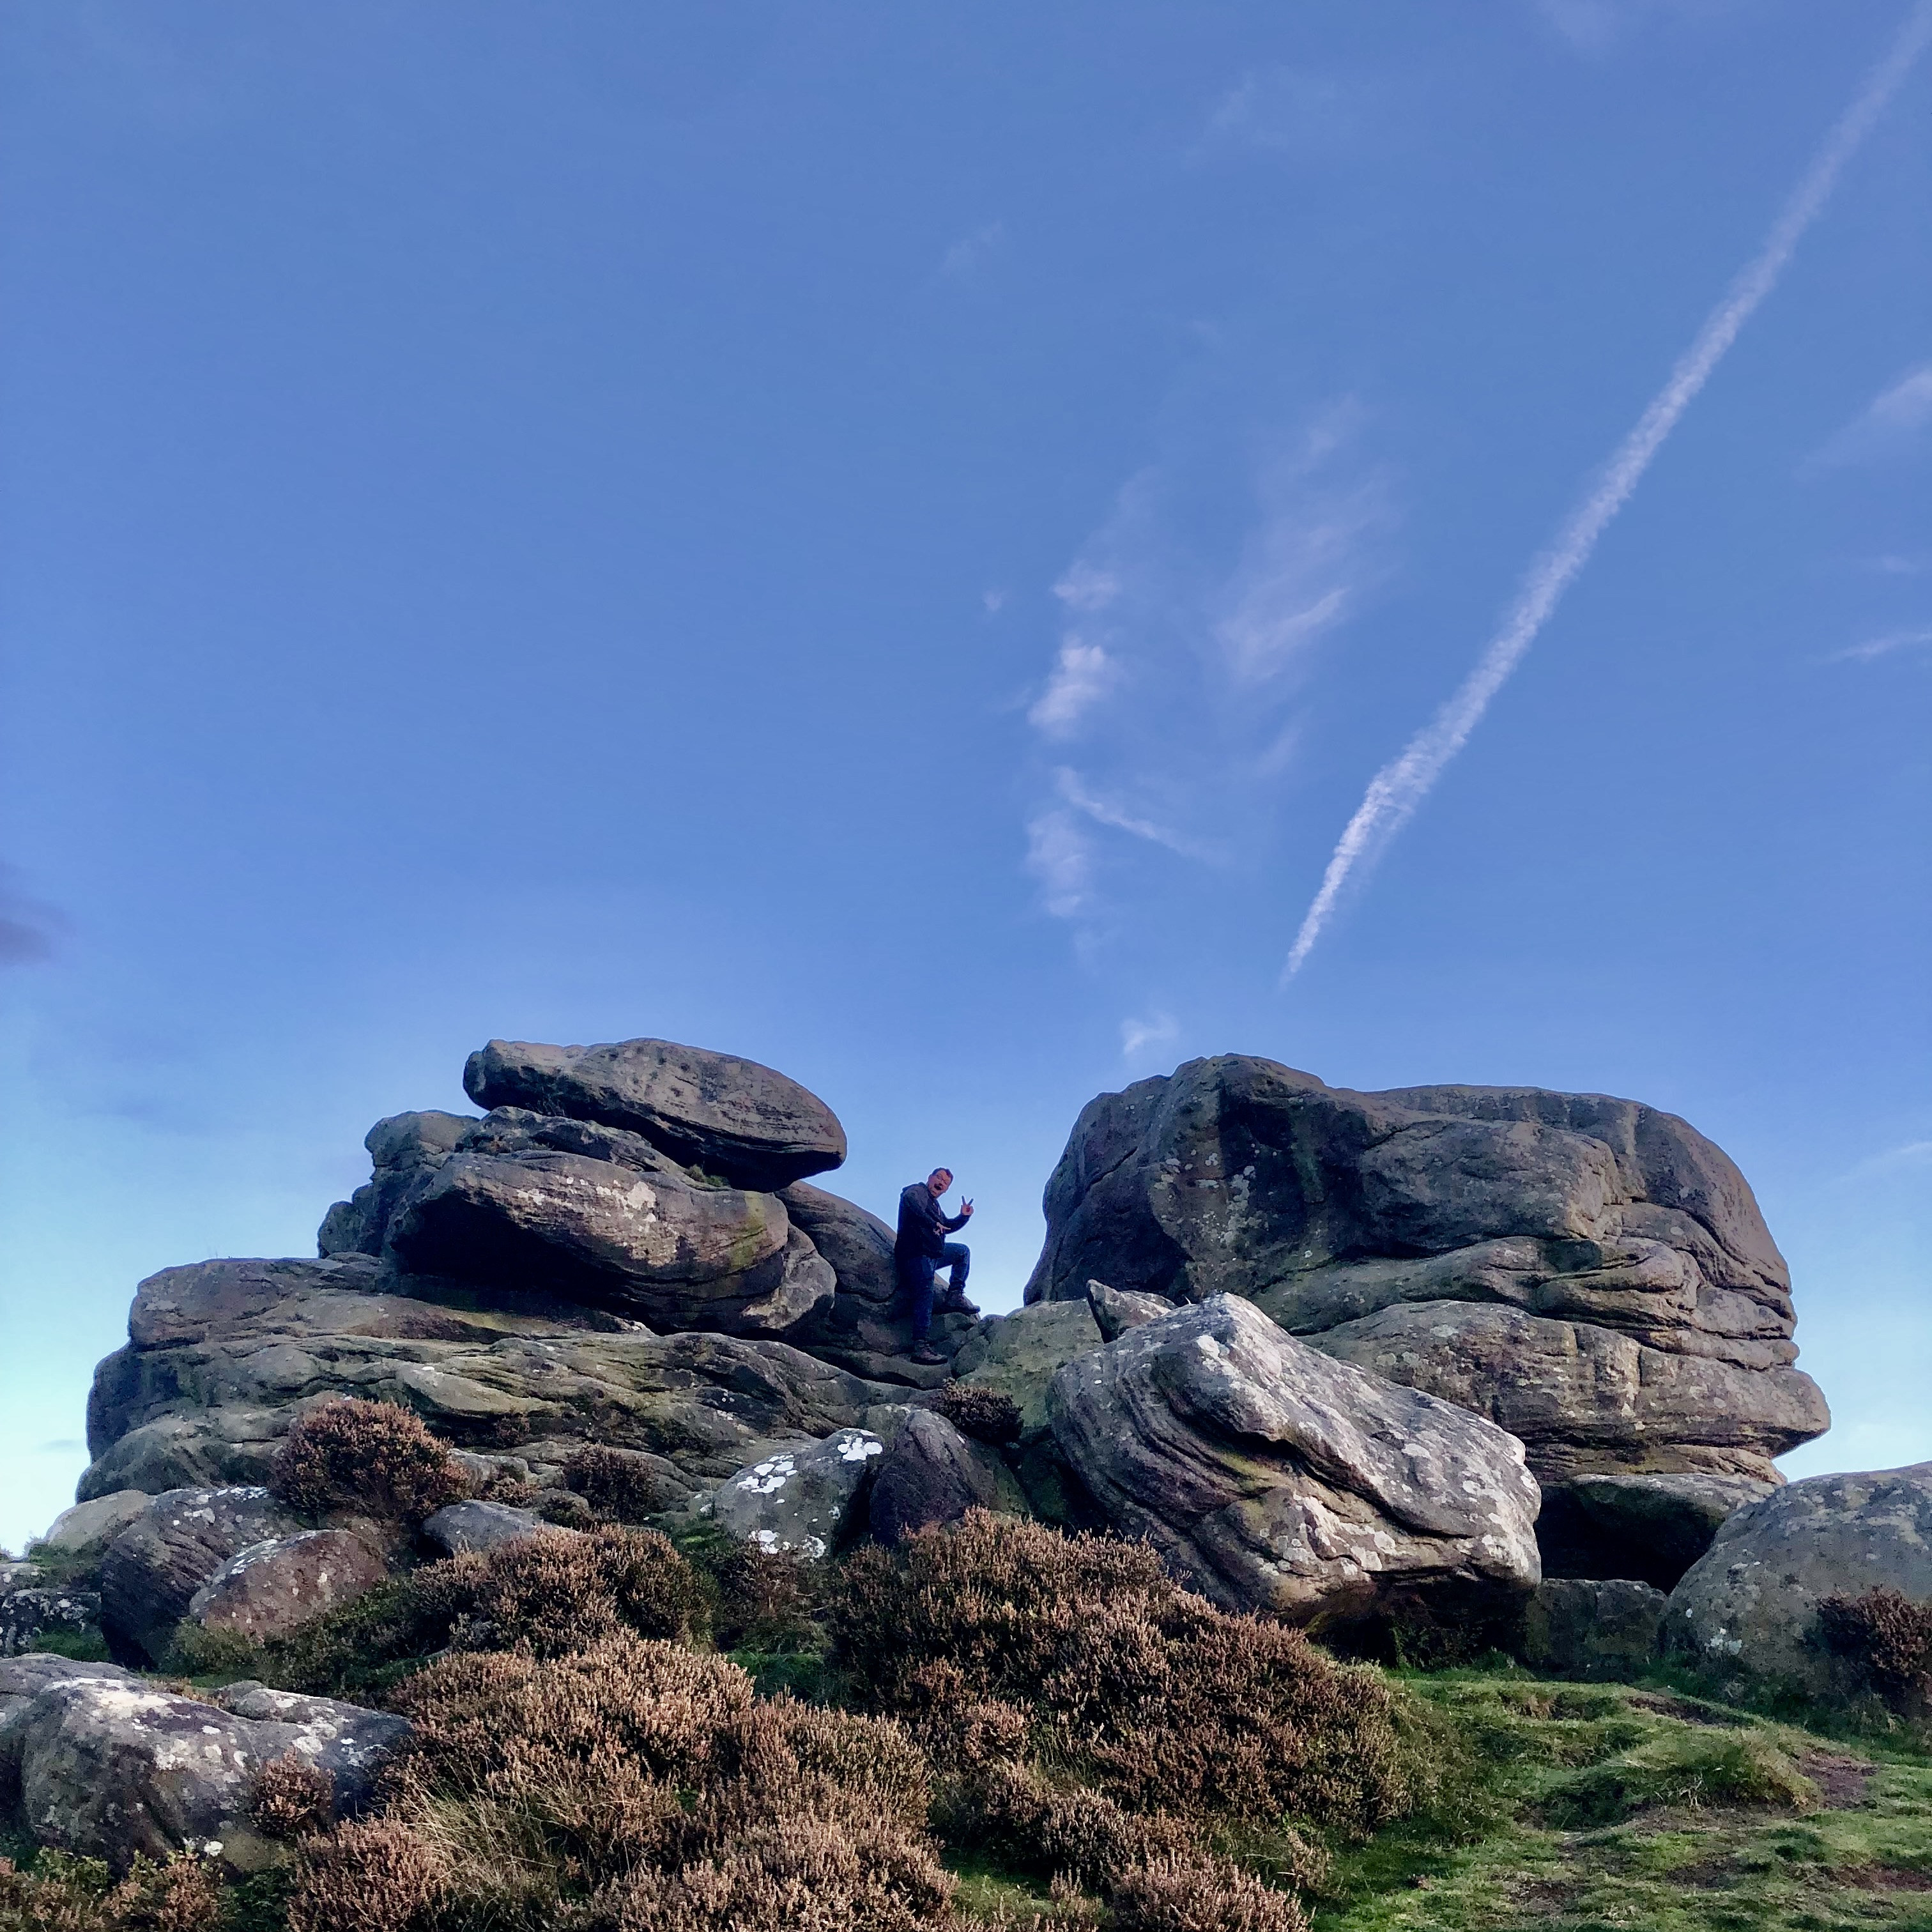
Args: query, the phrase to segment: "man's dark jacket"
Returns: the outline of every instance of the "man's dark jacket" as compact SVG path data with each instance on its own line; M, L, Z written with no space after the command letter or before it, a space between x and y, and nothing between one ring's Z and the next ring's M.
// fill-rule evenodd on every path
M896 1270L904 1278L916 1273L922 1263L937 1264L943 1259L946 1236L965 1226L965 1216L946 1218L926 1184L921 1181L906 1186L901 1195L895 1249Z

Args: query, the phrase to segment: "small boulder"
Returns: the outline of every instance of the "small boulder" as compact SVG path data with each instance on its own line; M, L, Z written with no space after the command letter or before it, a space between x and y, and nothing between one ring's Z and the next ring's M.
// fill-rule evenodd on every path
M204 1628L231 1630L259 1642L284 1635L318 1616L354 1600L387 1579L388 1568L380 1555L356 1535L344 1528L306 1531L250 1545L228 1560L190 1598L187 1616Z
M1817 1642L1817 1605L1828 1594L1860 1595L1882 1586L1921 1603L1932 1600L1932 1461L1886 1471L1820 1475L1778 1488L1728 1516L1705 1555L1687 1571L1671 1594L1664 1626L1666 1649L1690 1664L1766 1688L1828 1699L1848 1688L1845 1668Z
M1543 1676L1585 1681L1631 1681L1657 1660L1667 1599L1660 1589L1638 1580L1565 1578L1544 1580L1525 1606L1516 1652L1525 1666Z
M1540 1496L1518 1440L1466 1411L1335 1361L1288 1336L1250 1302L1222 1294L1144 1325L1070 1362L1054 1376L1048 1404L1056 1445L1113 1529L1151 1542L1179 1580L1224 1606L1323 1625L1419 1609L1440 1614L1526 1595L1540 1579L1533 1528Z
M974 1507L1017 1516L1030 1514L1021 1486L997 1449L968 1437L945 1418L928 1409L912 1412L888 1451L880 1460L868 1500L868 1523L872 1535L889 1546L921 1528L956 1522Z
M1724 1521L1736 1510L1770 1493L1775 1485L1744 1478L1689 1474L1588 1474L1545 1486L1537 1533L1546 1577L1640 1580L1667 1592L1707 1550Z
M116 1654L159 1663L176 1624L187 1614L194 1596L230 1558L253 1545L297 1532L305 1526L261 1486L174 1490L160 1496L110 1544L101 1568L102 1628Z
M450 1504L433 1514L422 1526L423 1539L449 1556L467 1551L487 1551L536 1535L564 1533L531 1510L502 1503L472 1499Z
M886 1445L868 1430L844 1430L820 1442L781 1448L734 1475L714 1492L707 1507L715 1521L735 1538L769 1553L794 1552L814 1562L831 1554L856 1520L862 1520L861 1498Z
M844 1132L832 1111L808 1090L773 1070L736 1057L650 1038L586 1047L492 1040L470 1058L464 1074L466 1092L484 1108L512 1106L584 1119L637 1132L680 1163L700 1167L744 1189L772 1190L843 1163L848 1150Z
M304 1712L286 1712L265 1721L166 1692L100 1665L39 1674L42 1682L8 1696L10 1666L0 1665L0 1773L17 1779L21 1818L40 1845L125 1868L137 1854L160 1861L184 1852L217 1859L237 1874L260 1870L284 1855L254 1826L248 1812L256 1778L266 1764L292 1754L332 1774L338 1815L352 1815L368 1798L375 1764L410 1731L407 1720L325 1700L292 1700Z
M149 1492L127 1488L80 1502L61 1514L33 1546L35 1553L58 1557L66 1566L98 1562L115 1538L145 1511L153 1498Z
M1140 1326L1174 1312L1175 1303L1163 1296L1136 1291L1116 1290L1102 1281L1090 1279L1087 1284L1087 1298L1102 1339L1110 1342L1132 1328Z

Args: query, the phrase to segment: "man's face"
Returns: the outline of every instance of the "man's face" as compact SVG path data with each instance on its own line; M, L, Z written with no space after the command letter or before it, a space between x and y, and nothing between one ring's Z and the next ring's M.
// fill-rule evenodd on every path
M951 1186L953 1179L951 1172L942 1168L933 1171L928 1177L928 1185L929 1191L937 1198L943 1196Z

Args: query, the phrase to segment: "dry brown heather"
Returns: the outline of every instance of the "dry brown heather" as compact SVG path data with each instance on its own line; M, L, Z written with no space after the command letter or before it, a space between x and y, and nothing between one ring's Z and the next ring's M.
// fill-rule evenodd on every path
M920 1534L891 1551L867 1547L849 1560L831 1610L835 1659L859 1707L908 1717L941 1763L957 1764L974 1748L1061 1768L1136 1812L1163 1811L1193 1820L1271 1826L1283 1819L1314 1822L1359 1837L1411 1810L1424 1798L1429 1754L1386 1682L1374 1672L1337 1666L1286 1627L1225 1612L1176 1586L1149 1547L1096 1536L1064 1536L1042 1526L974 1511L950 1534Z
M296 1420L278 1454L268 1482L272 1491L297 1511L316 1518L338 1510L414 1523L470 1492L467 1478L444 1446L412 1412L394 1403L346 1398L318 1406Z
M1932 1605L1912 1600L1894 1588L1882 1586L1857 1595L1835 1594L1821 1599L1817 1610L1818 1634L1828 1649L1846 1660L1856 1675L1887 1706L1901 1714L1922 1714L1932 1705Z
M1005 1393L976 1384L952 1382L944 1386L932 1406L964 1434L994 1446L1016 1441L1022 1432L1022 1415L1018 1404Z
M639 1523L668 1506L674 1494L664 1480L634 1456L599 1445L587 1444L573 1450L564 1465L565 1480L570 1490L581 1496L599 1519L617 1522Z

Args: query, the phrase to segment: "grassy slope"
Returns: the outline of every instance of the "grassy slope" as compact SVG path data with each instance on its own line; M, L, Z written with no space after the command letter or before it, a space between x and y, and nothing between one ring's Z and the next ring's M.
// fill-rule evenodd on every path
M1416 1693L1456 1720L1471 1738L1483 1776L1460 1828L1394 1831L1339 1858L1330 1897L1318 1902L1316 1932L1588 1932L1614 1928L1664 1932L1837 1932L1841 1928L1932 1928L1932 1760L1913 1750L1846 1743L1654 1688L1538 1683L1522 1676L1453 1672L1408 1676Z

